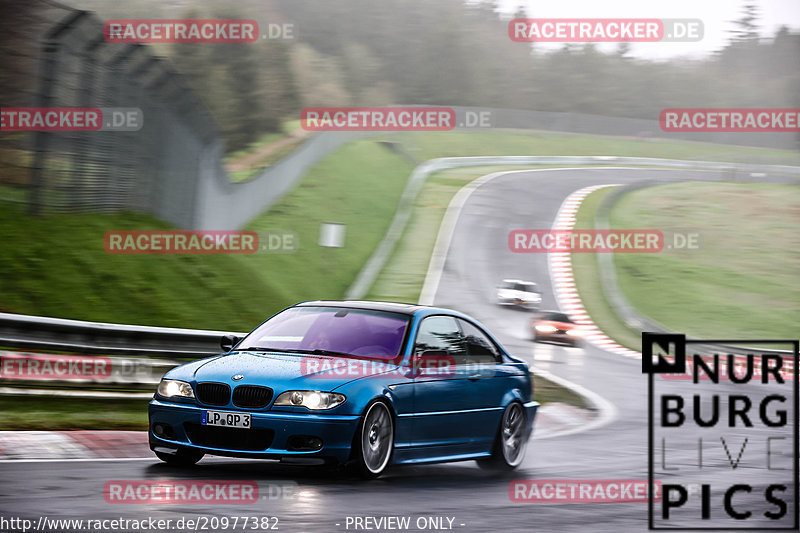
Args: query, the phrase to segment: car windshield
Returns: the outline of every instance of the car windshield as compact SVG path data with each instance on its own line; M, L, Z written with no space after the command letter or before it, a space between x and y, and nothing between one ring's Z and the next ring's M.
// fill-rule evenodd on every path
M504 280L501 284L499 288L509 290L514 290L524 292L537 292L537 288L536 283L511 280Z
M396 313L340 307L293 307L278 314L253 331L237 346L237 350L254 350L296 352L296 353L391 360L399 358L411 316Z
M546 313L542 313L539 318L541 320L553 321L558 322L569 323L573 323L566 314L557 312L548 312Z

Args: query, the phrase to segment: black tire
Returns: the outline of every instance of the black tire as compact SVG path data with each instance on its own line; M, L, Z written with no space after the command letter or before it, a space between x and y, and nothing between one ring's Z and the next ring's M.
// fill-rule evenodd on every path
M389 407L385 402L377 400L367 406L361 418L354 438L353 449L353 459L350 466L355 474L366 479L373 479L379 477L390 463L394 448L394 421Z
M182 449L178 449L175 454L170 454L156 451L155 454L160 460L170 465L177 466L190 466L195 464L204 457L204 453L191 450Z
M504 411L493 448L491 457L476 460L481 468L498 472L514 470L523 461L528 438L524 438L526 420L525 419L525 411L521 403L515 401L509 404Z

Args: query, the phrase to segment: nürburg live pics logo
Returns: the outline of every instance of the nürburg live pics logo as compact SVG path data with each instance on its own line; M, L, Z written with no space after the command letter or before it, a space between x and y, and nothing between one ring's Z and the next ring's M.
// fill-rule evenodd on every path
M706 530L729 531L797 530L800 525L798 498L798 340L688 340L681 334L642 333L642 370L648 378L648 478L649 488L648 517L650 530ZM652 496L654 483L661 483L661 498L656 502Z

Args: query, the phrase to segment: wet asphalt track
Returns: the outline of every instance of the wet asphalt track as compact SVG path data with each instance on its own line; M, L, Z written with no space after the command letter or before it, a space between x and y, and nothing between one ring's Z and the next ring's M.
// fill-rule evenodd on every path
M492 477L471 462L392 469L380 479L367 482L341 476L338 472L312 468L289 467L257 461L207 458L191 470L175 469L157 461L14 463L0 464L0 514L7 516L66 518L142 518L173 519L207 516L278 516L280 532L346 532L346 516L412 516L452 516L455 531L554 531L611 532L647 530L647 503L561 504L513 503L509 498L509 483L514 479L647 479L647 406L646 383L639 360L608 353L588 344L584 349L531 343L526 329L527 313L495 306L492 288L504 277L518 277L539 282L547 309L556 307L544 254L514 254L507 249L507 234L512 229L549 228L562 201L572 192L587 185L649 180L721 179L718 173L632 169L569 169L506 174L477 189L466 203L459 220L436 297L436 304L455 308L479 318L504 343L507 349L533 365L586 387L610 401L618 411L613 421L601 427L569 436L532 440L524 464L513 474ZM114 505L105 503L102 490L106 481L141 479L257 480L263 493L269 484L297 483L295 495L285 499L264 499L251 505ZM712 483L717 474L708 470L689 478ZM753 495L753 505L761 505L761 495ZM753 466L754 479L763 474ZM714 517L722 505L714 504Z

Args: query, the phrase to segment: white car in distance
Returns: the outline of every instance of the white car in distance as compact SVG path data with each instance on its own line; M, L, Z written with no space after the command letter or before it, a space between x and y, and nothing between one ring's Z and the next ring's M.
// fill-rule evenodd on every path
M515 279L504 279L497 288L496 297L498 304L516 306L528 309L535 310L539 309L542 299L541 294L535 282L526 281Z

